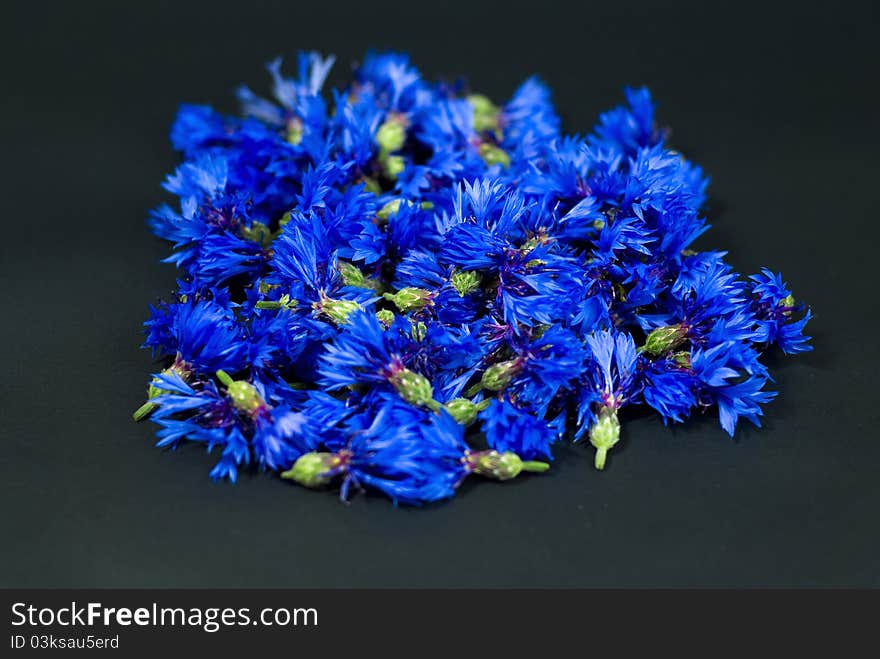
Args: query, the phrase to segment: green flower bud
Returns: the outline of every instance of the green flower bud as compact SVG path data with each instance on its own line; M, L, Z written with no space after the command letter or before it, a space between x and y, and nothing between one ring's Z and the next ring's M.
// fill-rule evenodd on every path
M412 404L419 405L424 405L432 409L439 409L439 404L433 400L433 390L430 381L424 376L405 368L396 372L389 377L389 381L404 400Z
M549 470L549 464L537 461L524 461L515 453L509 451L501 453L494 450L485 450L483 451L472 451L467 454L466 460L473 472L483 476L503 481L513 479L524 471L529 472L543 472Z
M672 358L680 367L690 369L691 367L691 355L689 351L678 351L672 354Z
M306 487L315 488L323 486L329 483L333 476L333 471L341 464L342 460L337 454L325 452L312 452L301 455L295 462L290 470L281 473L282 478L294 481Z
M369 177L365 177L359 182L363 183L365 191L378 195L382 193L382 189L378 182L373 178Z
M293 145L299 145L303 136L303 125L301 119L294 117L287 122L286 133L285 137L287 142Z
M385 328L389 327L393 324L395 316L392 310L383 309L376 312L376 317Z
M489 98L481 94L472 94L467 97L467 101L471 106L473 110L473 124L475 132L494 131L498 129L499 108L493 104Z
M396 305L401 312L406 312L420 309L430 303L435 295L430 291L413 287L406 287L395 293L386 293L382 296Z
M687 334L685 328L680 324L676 324L668 326L657 328L648 334L642 350L654 356L660 356L682 345L687 339Z
M381 287L381 284L373 278L366 276L355 264L345 261L339 261L337 267L343 282L347 286L352 286L366 289L377 290Z
M510 167L510 157L504 150L497 146L488 142L482 142L478 149L479 154L488 167L496 164L500 164L505 168Z
M390 115L378 128L375 139L382 152L389 153L400 150L404 145L406 138L406 129L404 119L399 115Z
M515 376L522 370L522 362L519 358L491 365L484 373L481 380L482 387L494 391L500 391L507 387Z
M590 429L590 442L597 450L594 463L596 469L600 470L604 469L606 459L608 450L614 446L619 440L620 436L620 425L615 408L603 407L593 425Z
M479 410L478 406L467 398L456 398L447 403L442 407L454 418L456 422L464 426L468 426L476 420Z
M384 325L386 329L389 328L394 321L394 312L389 309L380 309L376 313L376 318L378 318L380 323Z
M382 159L383 171L388 179L395 180L404 169L405 165L403 157L399 156L389 156Z
M245 413L251 414L266 404L255 387L246 381L236 380L227 386L227 393L236 409Z
M382 208L377 212L377 216L380 220L387 221L391 215L395 214L399 211L400 207L404 200L400 198L396 198L384 204Z
M456 271L451 278L452 285L458 293L462 297L478 289L481 279L480 275L475 271Z
M242 237L246 239L266 247L270 246L274 238L274 235L270 228L264 223L257 221L252 221L250 225L246 227L242 226L239 231Z
M322 299L318 302L313 303L313 309L326 316L333 322L338 325L346 324L350 315L356 311L363 308L358 302L350 300L337 300L322 295Z

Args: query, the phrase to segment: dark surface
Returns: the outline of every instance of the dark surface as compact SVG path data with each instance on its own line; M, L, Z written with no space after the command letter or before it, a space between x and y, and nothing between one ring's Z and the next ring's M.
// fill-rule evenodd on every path
M722 13L705 3L662 9L621 2L482 6L472 2L453 10L422 2L396 8L386 3L257 3L188 5L148 2L128 11L111 3L21 3L6 8L2 35L3 237L0 246L2 456L0 460L0 586L269 586L880 585L880 438L877 431L878 304L873 283L878 260L877 14L869 7L830 5L824 10L738 3ZM169 454L153 448L153 425L132 423L130 414L144 399L151 356L138 348L148 303L172 290L174 268L159 263L168 248L147 234L145 213L165 198L158 184L176 163L166 135L179 101L209 102L231 112L235 84L267 88L264 61L311 47L339 55L335 80L369 46L408 49L426 76L467 75L475 87L501 100L526 76L538 72L550 85L569 132L588 132L599 112L619 102L623 84L650 84L675 145L712 174L711 229L701 246L729 249L731 262L747 273L766 265L782 271L798 296L814 305L814 353L795 358L769 357L781 395L767 410L764 430L743 426L733 442L708 417L672 430L651 417L630 420L604 474L594 472L586 448L560 450L551 473L503 485L466 486L454 501L421 509L397 509L378 497L356 497L350 506L266 476L245 476L236 487L209 481L210 459L193 446Z

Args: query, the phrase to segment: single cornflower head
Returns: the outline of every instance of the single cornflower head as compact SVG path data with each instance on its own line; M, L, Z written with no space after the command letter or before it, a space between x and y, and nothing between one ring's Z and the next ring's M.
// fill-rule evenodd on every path
M491 449L478 451L468 451L462 459L471 472L487 477L503 481L513 479L523 472L530 472L539 473L547 471L550 465L546 462L536 461L523 461L516 453L508 451L500 452Z

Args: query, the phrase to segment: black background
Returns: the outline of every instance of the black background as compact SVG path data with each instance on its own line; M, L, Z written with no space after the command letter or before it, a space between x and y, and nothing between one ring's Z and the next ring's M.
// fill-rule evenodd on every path
M5 6L1 41L3 154L0 259L0 451L0 586L637 586L880 585L880 503L876 300L878 152L876 10L840 2L822 9L797 5L615 2L519 3L257 2L153 3L17 3ZM210 482L211 460L196 446L165 453L153 448L153 425L132 423L130 413L144 401L150 354L138 349L148 303L171 292L175 270L159 263L168 248L147 233L145 213L165 198L158 184L177 162L166 137L178 102L204 102L232 112L237 83L267 89L264 61L311 48L338 54L334 83L369 46L407 50L427 77L466 75L476 88L501 101L530 73L548 81L569 132L587 132L600 112L620 102L622 85L648 83L659 103L659 120L673 128L672 143L712 174L709 232L700 246L728 249L731 262L747 273L766 265L782 271L798 297L814 305L814 353L798 357L769 356L780 394L760 431L745 425L731 442L709 417L669 430L653 417L630 419L604 473L594 472L587 448L561 449L551 473L506 484L467 485L449 504L399 510L377 496L358 496L346 507L332 493L312 493L265 475L244 476L236 487Z

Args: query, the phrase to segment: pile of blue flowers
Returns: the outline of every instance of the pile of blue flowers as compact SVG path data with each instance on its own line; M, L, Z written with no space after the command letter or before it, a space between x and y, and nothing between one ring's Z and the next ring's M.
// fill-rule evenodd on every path
M548 468L555 442L589 440L598 470L620 437L619 411L630 405L648 406L670 423L717 407L721 425L731 436L741 416L759 426L762 406L774 397L760 354L773 344L787 354L811 349L803 332L810 315L779 276L767 270L742 278L724 260L725 252L692 250L693 241L709 227L701 213L707 180L700 169L668 147L647 89L626 90L627 105L601 115L593 133L585 138L563 134L546 86L530 78L502 106L458 83L430 83L401 54L370 54L343 90L321 93L334 59L300 54L296 77L284 77L279 60L270 64L274 101L239 88L242 118L224 116L205 106L182 106L170 138L185 159L163 186L180 199L179 209L164 204L151 213L151 230L175 246L169 260L182 271L174 299L151 308L146 345L167 361L150 382L149 399L134 415L157 422L160 447L198 441L220 454L210 476L234 481L242 467L271 471L307 487L340 486L343 499L356 487L380 491L397 502L413 504L452 497L461 482L473 474L503 480Z

